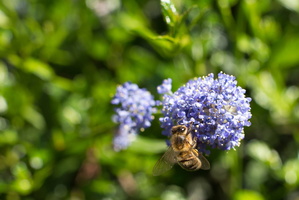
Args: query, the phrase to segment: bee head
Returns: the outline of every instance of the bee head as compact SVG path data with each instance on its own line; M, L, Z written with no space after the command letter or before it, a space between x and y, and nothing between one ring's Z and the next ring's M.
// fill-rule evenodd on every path
M171 132L172 130L172 134L187 134L187 127L184 125L179 125L172 127Z

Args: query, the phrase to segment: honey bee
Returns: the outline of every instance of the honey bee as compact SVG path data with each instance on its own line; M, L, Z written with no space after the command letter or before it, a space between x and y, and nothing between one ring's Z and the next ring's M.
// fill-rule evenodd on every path
M184 125L177 125L172 127L171 131L172 133L170 140L171 145L161 158L158 160L153 169L153 175L156 176L160 175L167 171L171 169L176 162L184 169L188 171L195 171L201 169L206 170L210 169L210 164L208 160L195 148L197 145L197 137L192 138L191 129L189 129Z

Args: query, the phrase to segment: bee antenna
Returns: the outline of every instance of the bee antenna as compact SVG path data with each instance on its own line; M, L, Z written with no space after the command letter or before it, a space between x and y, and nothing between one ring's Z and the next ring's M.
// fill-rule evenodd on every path
M177 121L177 124L179 124L181 120L182 122L183 118L183 117Z
M188 128L188 132L191 132L192 130L192 126L194 122L192 122L194 121L190 122Z

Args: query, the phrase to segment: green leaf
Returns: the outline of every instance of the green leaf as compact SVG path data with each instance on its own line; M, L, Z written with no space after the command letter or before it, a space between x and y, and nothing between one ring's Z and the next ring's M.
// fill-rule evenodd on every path
M16 132L12 130L3 130L5 131L1 131L0 138L0 145L9 144L14 144L18 141L18 137L17 132Z
M299 178L298 180L299 174L299 170L298 166L299 164L299 160L297 159L291 159L287 161L283 167L283 176L285 180L286 183L290 186L297 187L299 183Z
M128 151L140 153L150 154L154 154L164 152L167 148L167 146L164 140L151 139L140 136L139 135L136 139L128 149Z
M250 200L254 199L255 200L264 200L264 197L259 193L255 191L247 190L240 190L236 192L234 196L233 200Z
M178 19L178 14L174 5L171 0L161 0L162 12L165 20L168 25L168 26L173 27L174 27Z
M274 50L272 54L269 62L269 66L278 68L282 68L284 69L289 67L293 67L299 64L299 57L297 53L293 52L297 52L299 44L299 37L298 37L294 35L288 34L280 41Z
M293 1L291 0L280 0L277 2L279 2L286 8L290 10L297 11L295 12L299 13L299 2L294 0Z
M23 114L23 118L27 120L29 122L36 128L40 130L42 130L45 126L45 122L43 116L33 107L28 105L28 106L25 107L22 113Z
M247 151L250 156L256 160L257 160L269 166L273 169L280 169L282 164L279 155L276 150L272 149L265 143L261 141L256 140L252 140L247 146Z
M30 59L26 59L23 63L23 66L25 70L33 74L34 74L40 78L44 80L48 80L52 78L54 74L54 72L50 66L48 64L41 61L33 58L28 58Z

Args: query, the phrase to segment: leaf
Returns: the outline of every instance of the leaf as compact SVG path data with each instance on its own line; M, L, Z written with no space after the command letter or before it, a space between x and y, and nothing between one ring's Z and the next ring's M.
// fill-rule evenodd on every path
M265 164L273 169L280 169L282 164L278 153L276 150L272 149L265 143L261 141L256 140L252 140L247 146L247 151L250 156L256 160L257 160Z
M258 200L264 200L264 197L259 193L255 191L249 190L238 190L240 191L236 191L236 192L233 199L236 200L249 200L253 199Z
M23 63L23 68L28 72L34 74L43 80L49 80L53 77L54 73L53 69L46 63L43 62L39 60L32 58L28 58L30 59L26 59Z
M42 130L45 126L45 121L43 117L33 106L29 105L25 107L22 113L23 114L23 118L27 120L30 123L36 128L40 130Z
M287 34L278 44L274 50L272 54L269 62L269 66L273 67L282 68L286 68L296 66L299 62L299 58L298 54L293 52L297 52L299 43L299 37L289 34Z
M147 154L154 154L158 153L165 152L167 148L167 146L164 140L151 139L140 136L138 136L128 149L128 151Z
M178 14L174 5L171 1L172 0L161 0L162 12L164 16L164 18L169 27L174 27L177 22L178 18Z
M180 17L180 22L183 22L188 16L192 10L198 7L197 5L193 5L183 13Z
M297 178L299 175L299 167L298 169L299 160L297 159L289 159L285 164L283 167L283 177L288 185L296 187L298 185L299 181L299 179Z
M284 0L280 0L277 2L279 2L286 8L290 10L297 11L295 12L299 13L299 2L295 0L291 1L293 0L287 0L289 1Z

